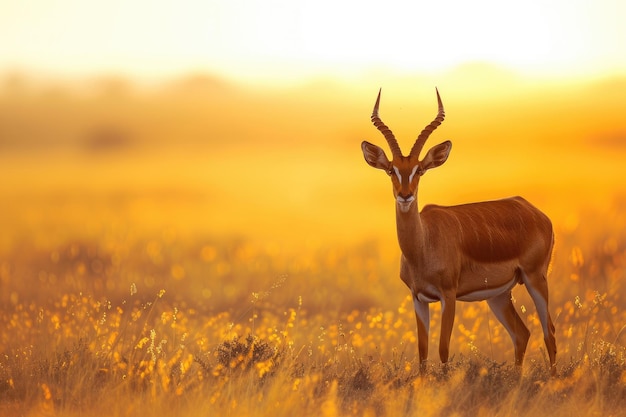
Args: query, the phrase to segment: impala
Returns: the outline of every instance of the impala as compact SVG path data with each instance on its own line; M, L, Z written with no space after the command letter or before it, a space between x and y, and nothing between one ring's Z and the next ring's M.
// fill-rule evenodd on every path
M448 362L450 341L455 315L455 302L485 300L496 317L508 331L514 346L516 366L522 365L530 333L512 303L511 290L518 284L525 285L536 307L542 327L552 373L555 372L556 349L555 330L548 306L548 286L546 278L554 241L552 226L548 217L524 199L520 197L450 206L427 205L419 212L417 194L420 179L428 170L440 166L447 160L452 142L446 141L431 148L420 161L419 155L430 134L443 122L446 113L437 89L438 113L434 120L422 130L407 157L403 156L395 136L379 117L380 90L371 117L372 123L383 134L391 150L391 161L379 146L363 141L362 150L366 161L370 166L383 170L391 179L395 200L397 235L401 253L400 278L411 290L417 322L419 361L423 366L428 357L429 327L429 303L441 302L441 330L438 355L443 363Z

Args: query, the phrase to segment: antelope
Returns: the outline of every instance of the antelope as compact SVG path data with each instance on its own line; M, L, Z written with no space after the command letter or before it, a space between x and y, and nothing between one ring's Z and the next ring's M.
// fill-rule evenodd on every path
M398 243L401 250L400 277L411 291L417 324L419 361L424 368L428 355L430 315L429 303L441 302L441 331L439 345L439 355L442 363L447 363L449 356L449 345L455 317L456 300L471 302L485 300L493 313L506 329L514 345L515 364L521 369L530 333L513 305L511 291L518 284L525 285L535 305L541 323L550 364L551 372L555 373L556 350L555 329L548 307L548 294L547 271L553 249L554 237L551 221L547 216L521 197L517 197L449 206L427 205L419 212L417 195L420 178L429 170L445 163L451 150L451 141L446 141L431 148L421 160L419 156L428 137L444 121L445 111L437 88L438 113L434 120L422 130L408 155L404 157L392 131L384 124L379 115L380 89L371 116L372 122L385 138L391 150L391 162L381 147L365 141L361 145L365 160L372 167L383 170L391 179L395 204Z

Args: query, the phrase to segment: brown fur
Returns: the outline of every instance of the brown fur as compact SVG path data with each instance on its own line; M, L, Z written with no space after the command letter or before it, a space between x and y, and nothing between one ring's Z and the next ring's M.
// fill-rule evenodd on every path
M538 243L523 237L541 235L544 250L551 246L552 234L552 228L549 218L520 196L501 200L452 206L426 205L421 213L422 222L428 226L427 232L430 240L444 239L451 230L457 230L460 237L460 248L466 256L477 262L485 263L504 261L514 259Z

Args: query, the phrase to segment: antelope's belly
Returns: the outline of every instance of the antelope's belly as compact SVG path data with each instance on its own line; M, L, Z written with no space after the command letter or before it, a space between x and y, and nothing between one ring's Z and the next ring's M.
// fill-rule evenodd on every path
M503 262L499 263L483 264L474 265L461 273L457 289L457 299L461 301L479 301L489 299L500 295L511 290L519 281L517 271L519 267L517 262Z

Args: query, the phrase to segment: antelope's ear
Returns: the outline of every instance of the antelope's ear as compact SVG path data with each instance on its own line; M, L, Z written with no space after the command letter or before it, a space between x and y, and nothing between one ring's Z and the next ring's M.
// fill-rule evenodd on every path
M446 141L433 147L429 150L424 158L421 163L423 171L440 166L447 160L452 145L451 141Z
M365 160L370 166L387 171L389 171L391 163L388 159L383 149L376 145L370 143L366 141L363 141L361 146Z

